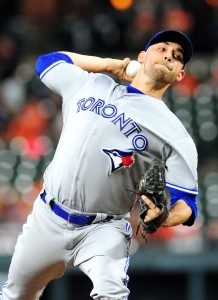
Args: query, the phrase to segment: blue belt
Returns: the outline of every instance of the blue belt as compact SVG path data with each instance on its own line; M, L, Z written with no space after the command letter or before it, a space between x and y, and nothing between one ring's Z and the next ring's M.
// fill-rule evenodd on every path
M66 211L60 206L52 200L51 200L49 204L53 212L58 216L73 224L80 225L88 225L92 224L92 223L96 217L96 215L94 216L76 215L72 215ZM44 203L46 203L46 198L45 200L46 195L46 191L44 189L44 191L40 196ZM107 219L113 219L113 217L112 216L108 216Z

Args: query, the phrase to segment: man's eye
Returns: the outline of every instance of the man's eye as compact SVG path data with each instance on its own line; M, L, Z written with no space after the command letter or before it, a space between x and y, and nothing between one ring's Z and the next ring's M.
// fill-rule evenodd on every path
M175 59L181 61L182 59L183 58L179 55L176 55L175 53L174 57Z

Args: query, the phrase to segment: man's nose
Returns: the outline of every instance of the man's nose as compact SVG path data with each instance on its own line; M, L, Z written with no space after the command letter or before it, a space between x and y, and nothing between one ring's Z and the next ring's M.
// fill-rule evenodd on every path
M172 59L172 58L171 54L166 54L165 57L166 62L167 61L171 61Z

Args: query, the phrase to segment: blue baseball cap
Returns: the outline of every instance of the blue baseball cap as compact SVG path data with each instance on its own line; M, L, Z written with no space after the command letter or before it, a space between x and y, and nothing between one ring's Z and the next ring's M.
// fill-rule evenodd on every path
M145 48L145 52L151 45L162 42L173 42L177 43L183 48L184 54L184 64L186 64L191 58L193 54L193 48L191 40L188 37L188 36L183 33L179 31L173 30L168 30L164 31L161 31L156 34L147 44Z

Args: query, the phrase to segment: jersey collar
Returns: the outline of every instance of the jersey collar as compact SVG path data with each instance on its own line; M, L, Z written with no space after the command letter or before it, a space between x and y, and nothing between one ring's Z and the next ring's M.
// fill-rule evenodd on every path
M144 93L139 90L135 88L130 85L127 86L127 91L128 93L132 93L143 94L144 96Z

